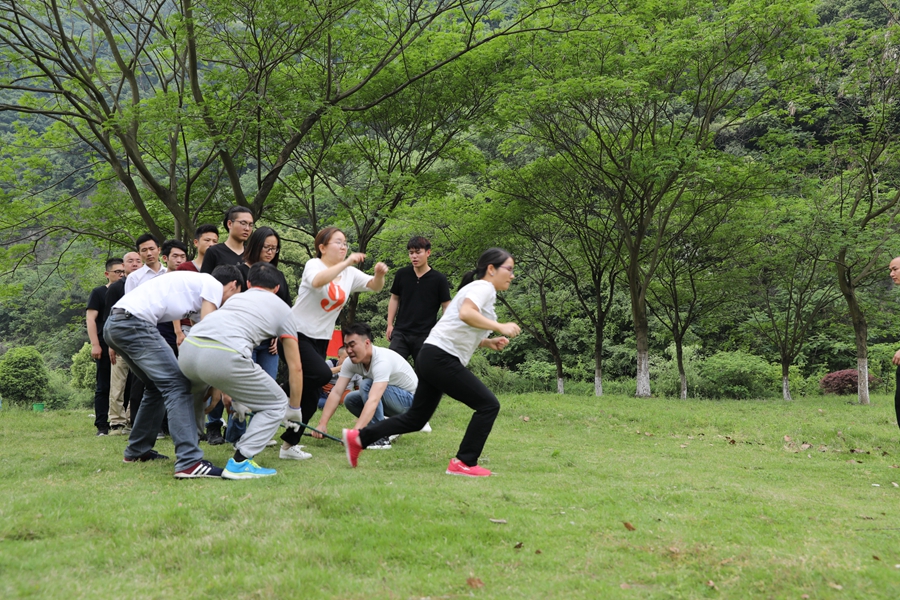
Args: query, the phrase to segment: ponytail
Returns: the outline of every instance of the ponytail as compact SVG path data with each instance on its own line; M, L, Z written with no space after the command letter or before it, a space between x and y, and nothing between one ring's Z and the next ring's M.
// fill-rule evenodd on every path
M488 266L492 265L498 268L507 260L512 257L508 252L500 248L489 248L482 253L477 262L476 269L468 271L464 274L458 290L477 279L481 279L485 275Z

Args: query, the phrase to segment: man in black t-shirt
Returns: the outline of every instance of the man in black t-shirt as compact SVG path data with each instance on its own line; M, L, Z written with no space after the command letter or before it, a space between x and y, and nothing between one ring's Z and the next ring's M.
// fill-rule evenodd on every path
M94 288L91 292L87 303L86 318L86 324L91 346L91 356L97 366L94 402L95 418L94 424L97 430L96 436L105 436L109 434L108 406L110 382L110 361L107 346L102 336L103 328L108 311L105 310L108 287L125 275L123 260L119 258L112 258L106 261L105 270L107 284Z
M240 206L234 206L226 212L223 222L228 234L225 242L214 245L207 249L200 269L201 273L211 273L218 265L233 265L238 266L243 263L244 244L253 232L254 222L252 214L247 208Z
M225 242L209 247L206 252L200 269L201 273L211 273L218 265L232 265L239 266L243 264L244 244L250 236L254 227L254 221L252 213L246 208L241 206L233 206L226 213L222 222L228 232L228 236ZM222 433L223 425L224 403L218 403L207 416L207 442L211 445L220 445L225 443L225 439Z
M448 280L443 274L431 268L428 263L431 252L431 244L429 240L420 236L412 237L407 245L411 266L402 268L397 271L390 291L391 295L388 308L386 337L390 342L390 349L407 359L412 356L414 362L430 330L436 325L438 308L445 309L451 300Z
M109 348L108 353L110 365L110 384L108 402L108 415L110 426L109 435L124 435L128 424L127 399L131 387L128 382L129 376L129 371L124 361L117 360L115 352ZM110 284L106 293L106 300L101 319L105 323L111 308L124 294L126 280L128 275L138 270L142 267L141 255L137 252L129 252L123 256L125 276ZM103 340L101 332L100 339Z

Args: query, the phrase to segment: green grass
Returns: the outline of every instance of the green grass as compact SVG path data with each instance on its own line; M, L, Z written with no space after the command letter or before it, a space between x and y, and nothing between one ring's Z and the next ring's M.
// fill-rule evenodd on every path
M501 397L502 410L481 462L497 475L480 481L444 475L470 411L446 398L431 422L435 433L403 436L391 451L365 451L356 470L348 468L341 446L329 440L305 442L314 459L302 462L280 461L270 448L257 458L260 464L280 470L274 478L236 482L221 480L176 481L171 464L122 464L122 437L94 438L87 412L0 411L0 598L85 598L747 598L900 598L900 487L900 450L892 400L878 396L870 407L851 406L845 398L817 398L794 401L687 401L609 397L600 399L537 394ZM222 466L231 453L230 446L204 446L208 458ZM333 420L333 430L350 422L346 411ZM163 440L158 450L171 455L171 441Z

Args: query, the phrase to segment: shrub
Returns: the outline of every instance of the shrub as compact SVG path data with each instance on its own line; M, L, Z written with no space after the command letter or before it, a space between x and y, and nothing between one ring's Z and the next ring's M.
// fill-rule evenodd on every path
M750 399L776 395L775 394L781 386L775 387L772 380L772 369L770 364L760 357L740 351L729 352L721 351L703 361L700 365L700 396L712 398Z
M847 369L830 373L824 376L820 382L820 386L824 393L842 395L854 395L858 393L858 373L857 369ZM880 384L880 381L872 375L868 375L870 389Z
M26 346L10 349L0 361L0 393L6 401L13 405L27 406L33 403L44 402L47 396L49 377L47 369L40 354L34 346Z
M78 352L72 356L72 364L69 371L71 374L71 384L74 388L84 390L94 390L96 383L96 363L91 356L91 344L87 341Z
M650 370L651 380L651 385L654 395L676 398L680 398L681 388L681 382L677 367L676 350L674 343L666 349L663 357L657 356L651 356ZM701 360L699 352L700 348L696 346L683 346L683 352L684 366L689 398L697 395L697 391L701 381L698 365Z

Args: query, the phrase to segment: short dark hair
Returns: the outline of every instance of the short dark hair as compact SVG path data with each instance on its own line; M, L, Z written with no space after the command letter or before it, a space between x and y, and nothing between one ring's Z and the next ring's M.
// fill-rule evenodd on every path
M153 241L158 248L160 246L160 242L153 234L149 233L145 233L137 238L135 245L135 251L139 252L141 245L149 241Z
M248 239L245 246L244 260L248 265L253 265L259 262L263 248L268 237L274 236L277 240L279 249L275 254L274 258L269 263L277 268L280 251L281 240L277 232L273 229L266 226L262 226L254 231Z
M469 271L464 274L460 284L459 289L472 282L483 277L486 273L487 267L491 265L498 269L504 262L512 257L509 252L501 248L489 248L482 253L479 258L476 265L476 269Z
M409 241L407 245L408 250L416 249L429 250L431 249L431 242L427 238L420 236L413 236Z
M173 239L169 239L171 240L166 240L163 244L160 252L161 256L168 257L170 253L173 248L180 249L187 255L187 247L184 243L179 240Z
M202 235L206 233L215 233L218 238L219 234L219 231L216 225L210 224L204 224L197 227L193 239L199 240Z
M229 221L234 221L236 216L236 215L246 213L252 215L252 212L247 208L243 206L235 205L227 210L224 216L223 223L223 227L227 230L225 231L230 231L230 228L228 224Z
M374 342L374 339L371 328L367 323L357 322L342 328L342 338L345 338L350 335L358 335L361 337L367 337L369 340Z
M233 281L237 282L239 287L243 290L245 285L243 276L237 266L233 265L219 265L212 271L211 275L224 286Z
M278 277L278 271L274 266L269 263L263 262L256 262L250 268L247 277L247 286L251 285L269 289L273 289L281 283L281 278Z
M105 266L105 271L110 271L112 267L118 264L124 264L123 258L111 258L106 261Z

